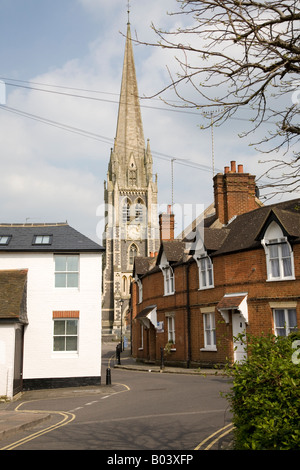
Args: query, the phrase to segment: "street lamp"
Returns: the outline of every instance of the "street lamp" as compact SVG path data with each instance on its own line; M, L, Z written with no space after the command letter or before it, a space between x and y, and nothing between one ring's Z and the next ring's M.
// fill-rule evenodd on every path
M123 350L123 338L122 331L123 327L122 320L122 307L124 300L122 299L119 300L120 306L121 322L121 353Z

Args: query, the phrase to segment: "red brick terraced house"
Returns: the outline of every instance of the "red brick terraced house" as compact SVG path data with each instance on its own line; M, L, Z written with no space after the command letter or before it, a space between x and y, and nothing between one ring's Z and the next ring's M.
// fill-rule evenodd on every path
M300 198L266 206L262 205L256 195L255 176L245 173L241 165L236 169L235 162L231 162L231 168L225 167L224 174L220 173L214 177L214 204L204 214L185 238L174 239L174 214L160 214L160 232L161 240L159 252L147 258L136 257L134 269L134 281L132 287L132 354L137 360L160 363L163 347L165 363L190 367L209 367L243 359L246 353L243 345L236 337L246 332L255 335L271 333L284 336L296 330L300 322Z

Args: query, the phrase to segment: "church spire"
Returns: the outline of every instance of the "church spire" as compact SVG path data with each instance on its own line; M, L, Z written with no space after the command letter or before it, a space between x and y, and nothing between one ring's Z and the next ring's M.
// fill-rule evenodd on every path
M144 158L145 150L145 144L138 89L131 36L130 22L128 22L122 77L117 127L114 150L118 159L124 170L133 154L136 160Z

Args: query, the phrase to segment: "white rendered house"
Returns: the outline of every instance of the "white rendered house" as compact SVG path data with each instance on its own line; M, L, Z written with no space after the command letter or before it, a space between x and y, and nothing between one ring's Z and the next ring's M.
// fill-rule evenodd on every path
M23 351L20 369L20 381L22 390L96 384L101 384L101 319L102 247L78 232L67 224L0 224L0 271L15 270L23 270L27 273L26 292L23 297L26 301L26 305L20 321L6 318L6 328L4 327L5 315L1 315L0 303L0 395L12 396L12 380L18 382L15 364L19 361L18 357L12 358L12 352L17 350L17 333L14 340L12 333L12 323L15 331L23 329ZM10 324L10 334L8 334L7 324Z

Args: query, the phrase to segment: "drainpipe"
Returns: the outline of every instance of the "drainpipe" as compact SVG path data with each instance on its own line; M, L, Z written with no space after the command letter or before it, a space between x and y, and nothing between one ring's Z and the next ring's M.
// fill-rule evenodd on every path
M191 318L190 303L189 284L189 280L190 266L189 262L187 262L186 267L186 279L187 299L187 306L186 304L187 312L187 329L188 347L187 368L190 368L191 356Z

